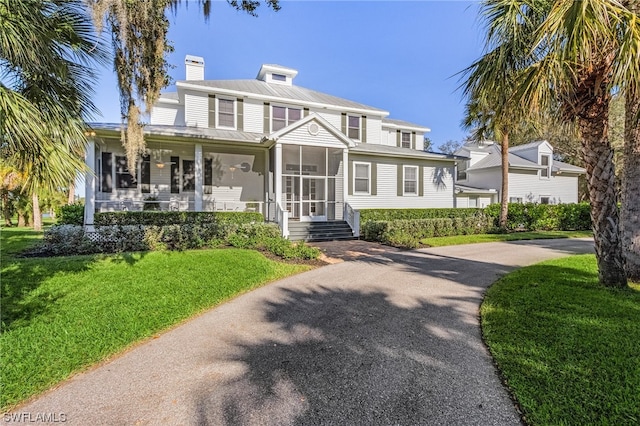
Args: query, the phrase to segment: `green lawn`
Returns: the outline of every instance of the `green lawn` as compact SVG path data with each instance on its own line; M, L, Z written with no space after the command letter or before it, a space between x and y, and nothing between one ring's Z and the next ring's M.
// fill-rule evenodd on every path
M534 231L532 232L517 232L502 234L487 234L465 235L426 238L421 240L421 244L433 247L478 243L510 241L524 240L541 239L572 238L593 237L592 231Z
M560 424L565 425L607 424L616 425L640 424L640 285L634 283L629 290L608 289L599 285L595 257L591 255L582 255L546 262L519 270L503 278L489 289L481 309L483 335L507 383L520 405L529 424L536 425Z
M84 256L20 259L11 255L30 244L24 240L38 240L33 231L11 228L2 228L0 244L2 250L1 311L0 360L2 367L0 406L3 410L50 387L73 374L177 323L239 294L271 281L306 270L308 266L279 263L268 259L258 252L249 250L227 249L174 252L154 252L105 256Z

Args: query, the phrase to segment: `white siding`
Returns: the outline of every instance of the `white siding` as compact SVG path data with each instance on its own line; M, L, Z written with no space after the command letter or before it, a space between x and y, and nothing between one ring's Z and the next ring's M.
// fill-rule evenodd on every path
M366 127L366 143L375 144L381 144L382 122L379 117L369 117L368 115L367 120Z
M345 148L345 146L343 142L338 139L321 125L319 125L319 131L317 135L313 135L308 131L308 127L311 122L310 123L302 126L286 134L279 138L279 143L305 145Z
M185 91L184 95L185 103L185 122L186 126L203 127L205 128L209 126L208 119L209 98L207 94L195 91Z
M566 203L574 203L578 201L578 177L567 175L553 176L548 179L544 178L540 178L535 174L525 173L521 172L519 173L509 173L509 197L517 197L522 198L524 202L540 202L540 196L549 197L551 204Z
M341 113L335 111L331 111L323 109L318 109L310 108L310 112L314 112L326 120L334 127L339 130L341 130L342 122Z
M264 121L264 106L263 102L253 100L249 99L244 99L244 131L250 132L263 133Z
M159 103L154 106L150 115L150 124L156 125L184 126L184 105Z
M420 161L368 156L350 156L350 160L365 162L376 162L377 176L377 195L349 195L348 202L351 206L357 209L372 208L447 208L454 207L454 196L453 165L448 162ZM398 164L417 165L423 168L423 196L397 196L397 176Z
M392 131L388 129L381 129L381 131L380 144L390 146L397 146L397 142L396 138L397 138L395 130L393 131Z

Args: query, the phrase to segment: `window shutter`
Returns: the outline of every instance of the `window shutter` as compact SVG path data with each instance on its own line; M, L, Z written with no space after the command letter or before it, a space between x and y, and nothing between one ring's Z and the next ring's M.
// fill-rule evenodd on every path
M424 170L423 166L419 166L418 187L418 194L420 197L424 196Z
M266 135L270 133L270 105L267 101L264 104L264 116L263 127L263 131Z
M396 138L396 145L397 147L401 147L402 145L401 136L401 132L402 131L398 130L396 132L397 137Z
M101 159L102 166L101 175L101 184L102 192L111 193L113 188L112 179L112 164L113 160L112 153L108 152L102 152Z
M362 131L361 136L361 140L364 144L365 143L368 141L366 140L367 134L367 125L366 116L362 116L361 119L361 131Z
M347 133L347 117L346 113L342 113L341 116L341 129L342 133L346 135Z
M170 176L170 193L180 193L180 186L179 163L179 157L173 155L170 159L171 163L170 167L171 171Z
M397 168L397 195L399 196L403 196L404 183L403 180L403 165L398 163Z
M243 100L242 98L238 98L237 101L237 130L242 131L243 131L244 119L244 115Z
M304 108L303 111L303 116L306 117L308 116L310 112L309 108Z
M412 144L412 149L416 150L417 149L416 142L416 132L412 132L412 139L411 146Z
M353 195L354 170L353 161L349 159L348 164L348 195Z
M372 162L370 167L371 167L370 171L371 181L370 186L371 184L371 189L370 193L374 196L377 195L377 164L376 162Z
M216 121L215 110L215 105L216 101L215 99L215 95L209 95L208 104L209 102L209 119L208 117L209 123L209 127L214 129Z

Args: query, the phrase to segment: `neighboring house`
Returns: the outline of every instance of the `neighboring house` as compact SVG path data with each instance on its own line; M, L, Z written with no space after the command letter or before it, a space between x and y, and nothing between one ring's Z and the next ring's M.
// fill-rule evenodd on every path
M94 211L141 210L145 204L167 209L202 211L260 211L269 220L278 222L287 236L285 219L304 221L327 221L353 219L354 210L365 208L409 208L454 207L455 156L422 151L424 134L430 130L423 126L387 118L387 111L297 86L293 83L298 71L278 65L262 65L255 80L204 80L204 62L200 57L186 56L186 80L176 82L177 92L163 94L151 112L150 123L145 128L147 148L135 171L128 170L118 124L94 124L95 137L91 138L86 160L97 178L87 178L85 223L92 225Z
M508 190L509 202L519 203L530 202L545 204L574 203L578 201L578 177L585 173L584 169L554 159L553 147L546 141L539 141L509 148L509 186ZM454 153L468 159L458 164L456 186L456 207L483 207L491 203L499 202L501 198L501 147L493 142L482 142L478 143L467 143Z

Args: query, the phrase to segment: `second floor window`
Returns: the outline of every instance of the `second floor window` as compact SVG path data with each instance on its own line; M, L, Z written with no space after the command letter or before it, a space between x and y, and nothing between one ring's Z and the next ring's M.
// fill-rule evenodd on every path
M542 155L541 158L541 165L545 167L545 168L541 170L541 177L543 177L548 178L550 175L549 171L550 157L547 155Z
M235 128L235 120L234 101L227 99L218 99L218 127L224 127Z
M403 148L407 148L411 149L411 133L407 132L402 132L401 135L401 147Z
M281 129L299 120L300 120L302 113L301 109L297 108L284 107L276 106L272 106L272 131L276 131Z
M359 140L360 138L360 117L358 116L348 116L348 121L347 134L349 138Z

